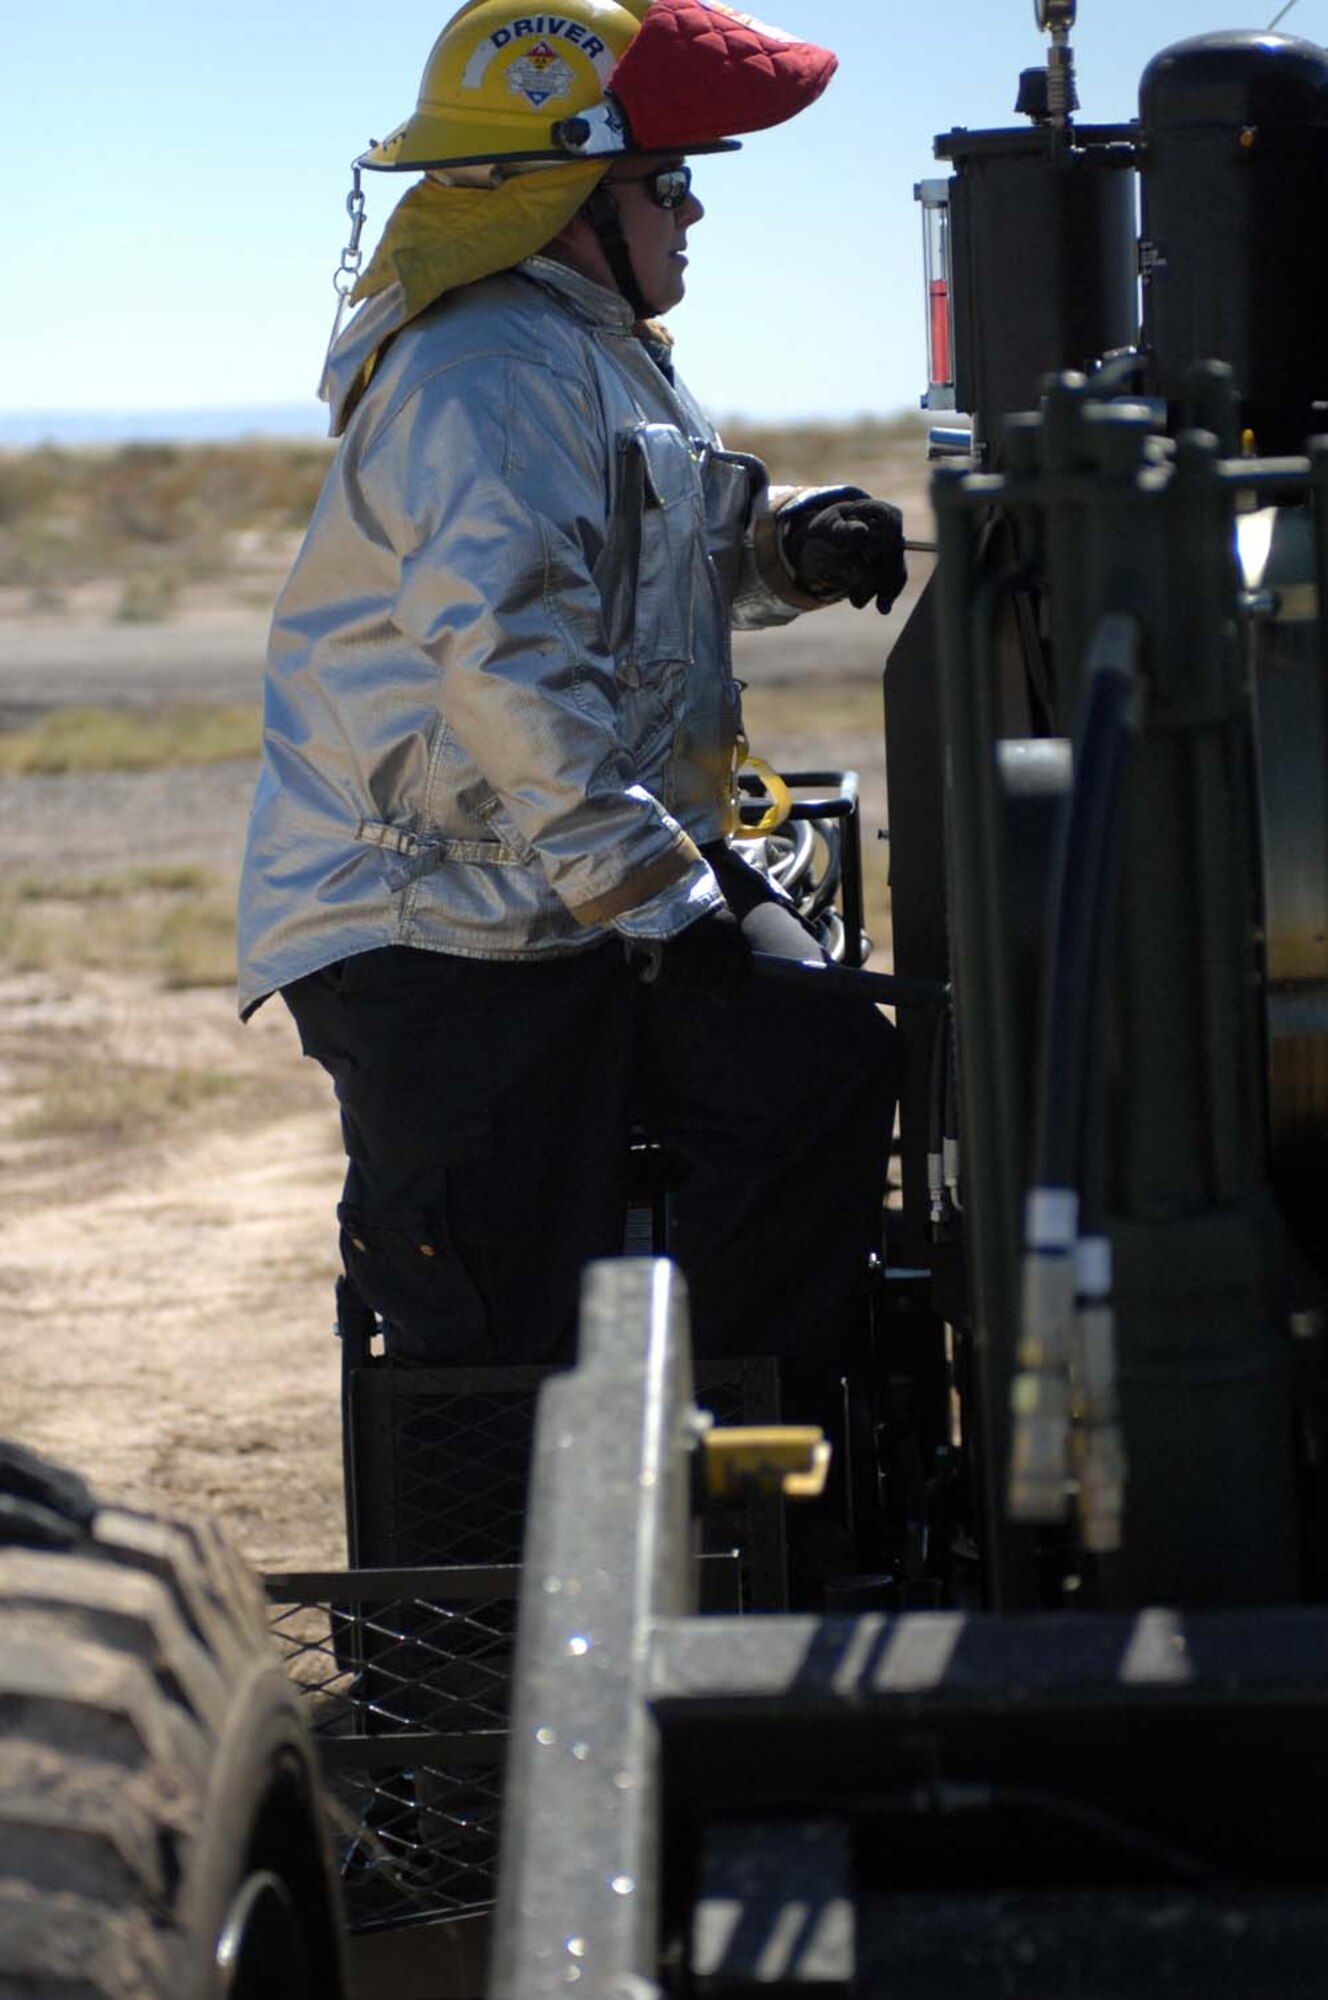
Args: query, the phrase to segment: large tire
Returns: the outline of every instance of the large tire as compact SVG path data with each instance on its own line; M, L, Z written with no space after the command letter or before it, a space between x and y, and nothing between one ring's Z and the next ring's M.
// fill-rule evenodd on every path
M316 1767L294 1693L270 1649L260 1586L210 1528L103 1508L71 1535L69 1547L0 1546L0 2000L277 2000L340 2000L346 1989L338 1888L320 1805Z

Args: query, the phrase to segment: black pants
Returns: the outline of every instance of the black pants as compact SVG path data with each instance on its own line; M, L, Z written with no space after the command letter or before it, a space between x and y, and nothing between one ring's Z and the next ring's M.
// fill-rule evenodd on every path
M764 1353L827 1361L861 1314L868 1252L877 1249L898 1069L896 1033L872 1005L750 982L731 1003L639 985L616 939L576 957L547 962L476 961L394 946L349 958L285 989L305 1050L331 1073L340 1104L349 1165L340 1215L345 1266L367 1302L385 1318L398 1359L450 1363L560 1362L572 1358L581 1268L621 1249L630 1129L637 1120L662 1141L676 1176L672 1251L689 1281L694 1350L704 1356ZM752 872L736 861L722 869L726 892L758 949L806 955L806 932Z

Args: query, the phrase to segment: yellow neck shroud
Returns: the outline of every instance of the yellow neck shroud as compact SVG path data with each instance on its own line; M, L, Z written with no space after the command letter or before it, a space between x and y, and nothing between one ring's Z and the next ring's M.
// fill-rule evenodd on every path
M515 176L495 186L450 186L426 179L413 186L396 206L370 262L351 295L353 304L369 299L397 280L402 288L404 311L396 331L448 291L509 268L540 250L566 226L603 176L607 162L577 163Z

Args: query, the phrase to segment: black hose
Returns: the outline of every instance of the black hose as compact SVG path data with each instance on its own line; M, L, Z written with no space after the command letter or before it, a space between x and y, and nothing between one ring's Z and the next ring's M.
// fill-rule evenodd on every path
M1081 1165L1088 1076L1100 1036L1108 962L1105 940L1120 843L1125 776L1130 749L1139 729L1141 703L1137 669L1138 631L1133 618L1108 614L1097 627L1088 657L1089 688L1084 723L1077 749L1073 787L1065 809L1052 879L1051 910L1044 963L1041 1059L1033 1184L1044 1189L1076 1189Z
M829 997L866 999L885 1005L926 1008L945 1006L951 989L944 982L910 978L830 964L801 961L763 953L752 954L753 972L762 980L794 986Z
M942 1141L958 1144L959 1138L957 1040L953 1009L947 1006L944 1017L945 1035L945 1060Z
M939 1239L947 1218L944 1175L944 1119L949 1009L937 1009L933 1032L929 1081L927 1172L930 1219L933 1234Z
M931 1056L929 1086L928 1153L940 1160L945 1134L946 1086L946 1072L948 1056L948 1016L945 1010L938 1010L934 1028Z
M1096 1236L1105 1232L1108 1203L1107 1150L1107 1083L1106 1044L1110 958L1110 916L1116 905L1122 843L1117 839L1111 843L1101 886L1101 904L1105 919L1095 930L1092 960L1087 974L1088 1002L1084 1034L1088 1058L1074 1182L1079 1196L1079 1236Z

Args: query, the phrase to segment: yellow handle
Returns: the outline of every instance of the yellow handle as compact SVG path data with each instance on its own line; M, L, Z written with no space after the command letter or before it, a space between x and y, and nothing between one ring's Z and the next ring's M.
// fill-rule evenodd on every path
M703 1436L707 1493L715 1500L734 1499L752 1485L765 1492L782 1492L788 1498L816 1497L823 1493L832 1449L818 1426L765 1426L742 1428L710 1428Z
M734 777L734 795L730 833L733 838L758 839L776 831L788 818L792 810L793 800L788 786L765 760L751 753L744 737L739 737L736 750ZM760 777L772 801L756 823L743 822L741 815L741 801L737 786L738 774L745 769L752 770Z

